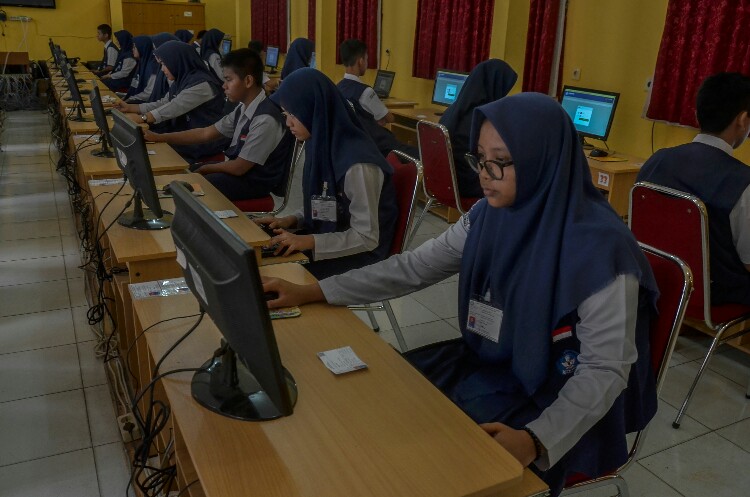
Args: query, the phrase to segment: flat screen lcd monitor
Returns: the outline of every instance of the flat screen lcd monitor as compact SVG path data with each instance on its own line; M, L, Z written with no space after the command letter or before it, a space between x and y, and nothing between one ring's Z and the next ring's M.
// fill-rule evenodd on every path
M273 69L278 68L279 46L270 46L270 45L266 47L266 52L265 65Z
M162 210L158 196L143 134L139 126L118 110L113 109L112 114L114 125L110 133L117 163L127 178L134 192L134 209L123 214L118 219L118 223L125 227L144 230L156 230L169 228L173 214ZM147 210L143 209L142 202L146 204Z
M71 69L67 62L63 61L60 66L64 78L68 87L71 97L64 97L63 100L72 101L75 103L76 116L70 117L69 120L84 122L92 121L92 119L82 116L85 109L84 103L77 82Z
M181 265L186 282L202 309L206 311L223 336L222 345L194 376L191 389L193 397L206 408L228 417L246 420L268 420L292 414L297 395L296 385L290 374L283 368L263 290L254 251L208 207L193 196L176 180L169 185L174 195L175 213L171 231L175 244L177 262Z
M373 87L375 92L378 97L383 98L388 98L395 78L395 72L383 70L378 70L376 76Z
M232 40L230 39L224 39L222 40L221 49L221 55L224 56L228 54L231 50L232 48Z
M561 104L563 108L570 117L580 137L589 137L604 140L608 137L619 97L619 93L610 92L565 86L562 92L562 99Z
M113 158L115 153L110 149L111 141L109 126L107 120L106 113L103 106L98 86L94 86L90 95L91 106L95 121L101 132L101 148L91 152L91 154L98 157Z
M443 70L437 70L435 80L432 99L432 103L437 105L448 106L455 102L469 74L467 73Z
M0 6L32 7L37 8L56 8L55 0L0 0Z

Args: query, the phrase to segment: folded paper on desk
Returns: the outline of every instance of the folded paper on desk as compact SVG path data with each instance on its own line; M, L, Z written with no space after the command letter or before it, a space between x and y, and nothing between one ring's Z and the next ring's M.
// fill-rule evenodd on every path
M355 371L368 368L367 366L356 354L350 346L340 348L317 353L317 355L328 369L332 372L337 375Z
M119 185L125 182L125 178L113 178L109 179L93 179L88 181L90 186L104 186Z

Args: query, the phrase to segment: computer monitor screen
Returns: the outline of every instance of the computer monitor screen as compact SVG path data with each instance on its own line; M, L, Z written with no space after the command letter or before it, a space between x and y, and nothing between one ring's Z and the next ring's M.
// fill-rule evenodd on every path
M118 220L119 224L130 228L146 230L154 230L168 228L172 217L171 213L162 210L158 197L151 166L144 138L140 128L124 114L114 108L111 113L115 124L110 133L117 163L125 174L134 192L135 197L133 210L123 213ZM149 210L144 211L141 201L145 203Z
M312 52L311 61L310 59L309 67L316 69L317 68L316 63L316 52Z
M443 70L437 70L435 80L433 92L432 103L438 105L449 106L457 99L469 73Z
M73 121L79 121L83 122L93 120L82 115L85 110L84 102L73 72L68 63L63 60L60 65L60 68L67 85L70 93L70 97L64 97L63 100L73 101L75 104L76 116L68 118Z
M270 45L266 47L266 52L265 65L271 68L275 68L278 66L279 46L272 46Z
M228 54L231 50L232 48L232 40L230 39L224 39L222 40L221 49L221 55L224 56Z
M395 78L395 72L383 70L378 70L376 76L375 81L373 87L376 94L381 98L388 98Z
M583 137L590 137L602 140L606 140L610 131L615 111L619 97L619 93L610 92L565 86L563 89L561 105L570 117L578 133Z
M296 386L290 374L283 368L265 299L254 250L249 246L210 209L194 197L177 181L170 185L174 196L175 210L172 231L178 262L182 267L186 282L201 306L209 315L227 343L203 366L207 370L195 373L192 384L193 397L204 406L223 415L240 419L264 420L292 414L296 396Z
M91 152L92 155L99 157L113 158L115 153L110 149L111 141L110 133L105 111L102 102L100 92L98 87L94 86L90 96L91 105L95 120L95 121L101 132L101 148Z

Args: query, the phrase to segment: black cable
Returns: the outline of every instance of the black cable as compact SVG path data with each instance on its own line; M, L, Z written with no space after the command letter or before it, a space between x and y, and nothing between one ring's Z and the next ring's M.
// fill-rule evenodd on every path
M205 315L205 311L201 309L199 318L193 326L180 338L165 352L156 364L153 371L154 376L158 371L160 367L163 362L172 351L181 343L199 326L203 319Z
M180 491L177 495L176 497L179 497L183 495L183 493L193 485L198 482L201 481L197 479L188 484L182 489Z

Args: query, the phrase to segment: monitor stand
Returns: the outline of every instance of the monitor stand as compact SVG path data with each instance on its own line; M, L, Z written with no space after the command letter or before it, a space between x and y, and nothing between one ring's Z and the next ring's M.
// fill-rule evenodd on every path
M218 350L216 354L202 366L203 370L196 373L193 377L191 391L194 399L208 409L224 416L240 420L261 421L276 419L284 415L265 392L252 374L242 362L238 360L235 352L222 340L222 348ZM297 395L297 388L294 378L284 367L284 376L292 405L296 405Z
M81 122L92 122L95 120L92 118L84 117L83 114L82 109L82 105L80 102L76 104L76 116L72 117L69 118L70 121Z
M163 210L163 217L157 218L150 209L143 209L140 193L135 193L134 210L123 213L118 219L118 224L129 228L141 230L157 230L168 229L171 225L173 214Z
M100 149L91 151L91 155L96 157L105 158L114 158L114 152L109 148L107 140L105 135L103 135L101 141L102 145Z

